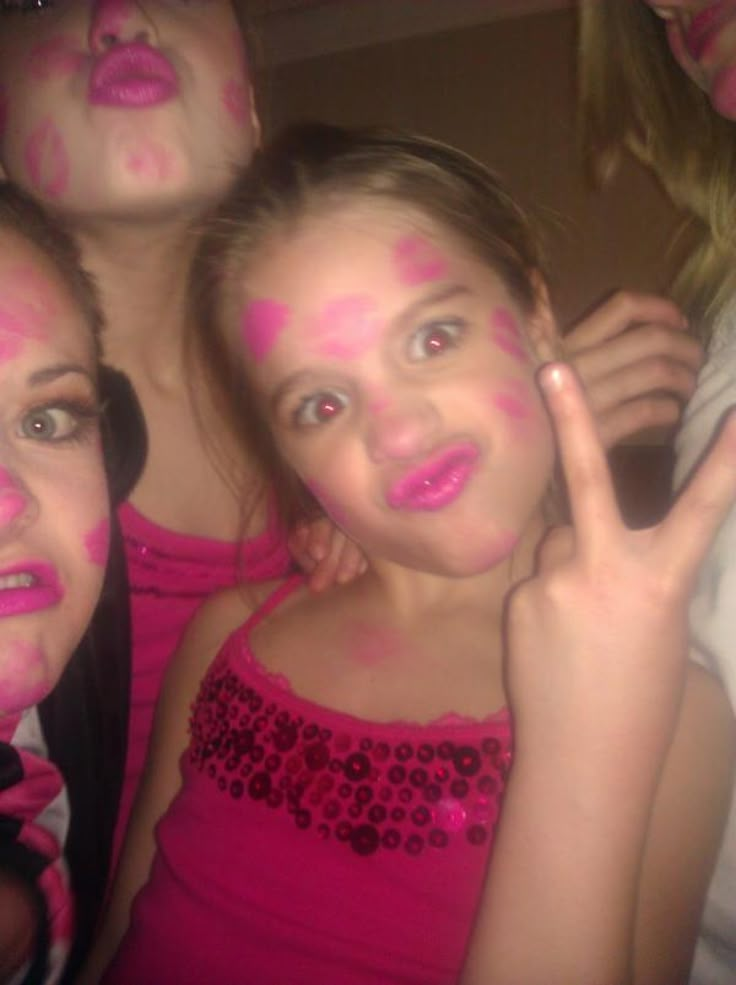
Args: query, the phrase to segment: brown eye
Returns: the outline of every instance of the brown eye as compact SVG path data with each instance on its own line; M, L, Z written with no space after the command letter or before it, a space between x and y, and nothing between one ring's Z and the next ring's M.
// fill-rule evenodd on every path
M300 426L315 426L327 423L341 413L347 405L347 396L334 391L324 391L309 396L301 402L294 415L295 423Z
M450 349L454 349L458 346L464 327L460 321L438 321L422 326L414 332L409 341L408 352L410 360L419 361L441 355Z

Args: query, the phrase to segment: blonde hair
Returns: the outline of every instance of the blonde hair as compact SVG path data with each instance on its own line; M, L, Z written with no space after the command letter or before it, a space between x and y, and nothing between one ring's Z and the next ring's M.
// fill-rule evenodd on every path
M378 129L356 130L313 124L291 128L256 157L253 165L223 204L202 237L192 276L194 323L201 327L194 339L196 356L208 375L212 391L220 395L221 409L232 428L272 477L283 516L287 522L312 511L315 506L279 454L263 412L250 387L244 361L237 356L232 344L233 286L255 254L276 234L282 233L307 216L355 198L381 200L416 209L459 238L471 252L497 273L523 310L531 311L537 300L537 275L543 266L538 236L527 217L491 171L462 152L430 139Z
M594 175L603 182L613 174L622 150L629 149L640 161L652 169L675 204L690 213L693 246L672 287L672 292L702 334L707 334L736 291L736 125L713 111L706 95L682 71L669 50L663 21L641 0L581 0L578 59L581 130L584 152Z

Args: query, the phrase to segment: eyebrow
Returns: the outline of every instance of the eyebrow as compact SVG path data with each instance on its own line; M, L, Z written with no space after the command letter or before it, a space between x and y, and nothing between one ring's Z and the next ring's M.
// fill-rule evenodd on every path
M95 384L94 377L87 368L80 364L72 363L56 364L34 372L28 378L28 383L33 386L40 386L50 382L53 382L68 375L80 375L86 379L94 388Z

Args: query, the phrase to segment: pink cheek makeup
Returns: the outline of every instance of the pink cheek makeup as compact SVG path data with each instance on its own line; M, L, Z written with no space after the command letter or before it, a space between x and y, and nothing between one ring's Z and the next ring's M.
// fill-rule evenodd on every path
M84 539L84 544L88 559L93 564L100 567L104 567L107 562L109 549L110 535L110 519L106 517L101 520L99 524L86 535Z
M516 318L510 310L499 306L492 313L490 319L490 338L503 352L524 363L529 363L529 355L524 345L520 327Z
M321 355L341 360L352 360L360 357L374 344L380 327L374 301L367 296L356 295L337 298L326 306L311 327L313 340L312 349Z
M55 125L49 120L45 120L29 137L25 150L25 163L30 180L36 190L52 199L61 198L68 188L70 173L69 162L64 140Z
M290 315L289 307L271 299L262 299L250 302L246 307L241 319L240 332L242 342L245 348L255 361L259 362L267 357L288 322Z
M447 272L448 266L447 262L431 241L419 236L404 237L397 243L394 252L394 260L400 283L410 286L415 286L441 279Z
M84 56L78 49L74 39L67 36L60 35L38 45L30 51L27 64L30 77L37 81L45 81L51 79L63 79L74 75L84 64Z
M0 714L10 714L19 712L37 703L45 696L49 689L46 664L42 651L36 646L21 640L15 640L2 645L0 659Z

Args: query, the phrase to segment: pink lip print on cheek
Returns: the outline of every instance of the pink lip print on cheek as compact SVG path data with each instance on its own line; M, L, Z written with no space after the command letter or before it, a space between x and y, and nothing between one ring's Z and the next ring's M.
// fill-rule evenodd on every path
M313 348L320 354L341 360L351 360L359 357L367 351L375 341L379 327L379 321L374 303L368 296L352 295L338 298L328 304L320 314L312 328L314 339Z
M76 73L84 65L84 56L71 37L60 35L42 43L34 47L29 54L27 64L30 76L37 81L66 78Z
M501 350L518 360L525 363L529 361L528 353L524 345L519 324L512 312L505 308L499 307L492 312L490 320L491 339Z
M68 157L64 141L56 126L47 118L29 137L25 150L25 161L28 174L35 189L53 199L59 199L68 188L70 174Z
M229 80L226 84L223 90L222 102L225 108L235 123L241 126L245 125L249 119L249 95L247 86L234 80Z
M447 274L448 265L446 260L435 246L428 240L420 236L403 237L396 245L394 252L394 258L399 279L404 285L415 286L440 279Z
M12 640L0 645L0 715L17 713L39 702L49 692L51 683L48 679L46 663L43 653L37 646L21 640Z
M106 565L109 551L110 533L110 523L109 518L105 517L84 537L84 543L89 561L93 564L102 567Z
M11 523L23 514L26 508L27 502L26 498L18 488L15 481L8 471L0 466L0 529Z
M275 344L279 336L288 322L290 315L289 307L271 299L261 299L250 302L245 309L241 321L241 339L246 349L257 362L265 359Z

